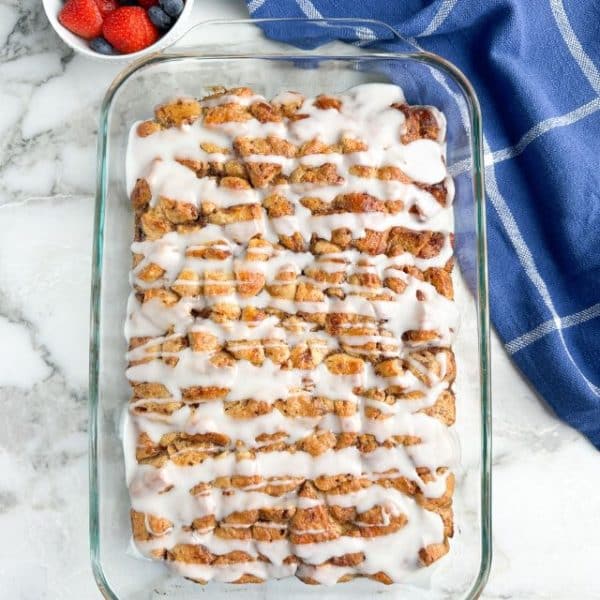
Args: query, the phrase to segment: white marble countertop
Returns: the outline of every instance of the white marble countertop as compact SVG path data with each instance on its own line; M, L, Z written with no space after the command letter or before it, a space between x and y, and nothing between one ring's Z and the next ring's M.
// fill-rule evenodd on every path
M0 0L0 341L0 533L0 598L15 600L82 600L100 598L89 567L87 524L87 380L89 291L97 118L100 99L119 68L76 57L49 28L39 0ZM600 495L597 484L600 467L600 453L576 432L556 420L511 364L495 337L493 341L494 478L493 483L494 563L484 598L547 599L600 599L600 580L597 573L600 554ZM241 0L202 1L195 8L197 18L247 16Z

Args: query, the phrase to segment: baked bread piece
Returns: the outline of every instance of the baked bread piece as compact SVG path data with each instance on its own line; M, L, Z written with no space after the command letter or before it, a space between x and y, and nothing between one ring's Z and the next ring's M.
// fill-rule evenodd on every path
M453 530L452 501L454 447L449 429L456 417L452 385L456 369L451 344L457 325L452 283L452 184L445 167L445 120L434 107L408 106L398 86L369 83L337 96L309 98L287 91L269 102L248 88L217 89L201 100L182 98L157 108L154 119L134 125L128 151L128 176L136 222L127 324L130 397L125 444L133 535L140 551L196 581L256 582L293 575L310 584L332 584L363 576L385 583L396 582L447 553Z

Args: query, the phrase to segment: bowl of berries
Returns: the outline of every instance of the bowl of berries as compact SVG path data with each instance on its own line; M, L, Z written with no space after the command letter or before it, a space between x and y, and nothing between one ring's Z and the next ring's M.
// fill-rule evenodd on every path
M92 58L114 61L132 60L141 56L164 49L174 43L186 30L186 25L192 9L193 0L43 0L44 9L51 24L63 41L76 51Z

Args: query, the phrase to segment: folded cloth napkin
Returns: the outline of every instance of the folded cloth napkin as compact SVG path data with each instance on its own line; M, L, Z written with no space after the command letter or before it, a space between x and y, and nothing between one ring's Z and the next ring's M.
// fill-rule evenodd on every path
M445 57L458 66L473 83L481 103L484 123L491 310L492 320L509 354L557 415L587 436L600 450L600 34L600 3L595 0L429 0L368 0L248 0L251 17L368 18L386 22L422 48ZM394 51L402 48L379 28L362 30L362 44ZM301 46L295 23L264 27L266 34ZM329 41L330 31L322 27L319 43Z

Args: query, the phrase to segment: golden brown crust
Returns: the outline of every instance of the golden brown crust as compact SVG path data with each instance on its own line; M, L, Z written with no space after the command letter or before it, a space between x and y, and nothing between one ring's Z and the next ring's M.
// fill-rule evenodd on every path
M170 127L193 123L196 120L201 116L202 112L200 104L197 100L180 98L172 102L157 107L155 111L155 117L158 123L163 127Z
M418 139L429 139L434 140L438 138L439 134L439 126L437 120L431 110L426 107L417 107L402 103L403 104L392 104L393 107L403 112L405 116L406 120L404 128L405 130L401 138L402 143L407 144Z
M166 519L152 515L146 515L132 509L130 512L133 534L134 538L139 541L147 541L164 536L172 529L173 524Z
M447 540L444 540L444 542L436 544L431 544L423 548L419 552L419 557L421 562L426 566L430 566L434 562L439 559L446 554L449 550L449 544Z
M147 137L161 130L162 128L160 124L154 121L144 121L138 125L136 132L141 137Z
M326 163L317 167L312 167L301 165L296 168L291 174L289 180L290 183L311 183L327 185L341 185L345 181L338 173L335 164L331 163Z
M203 122L206 125L212 126L222 124L228 122L243 122L252 119L252 116L247 108L236 103L228 103L213 107L207 108L205 113Z
M410 435L393 435L383 440L379 440L372 434L359 434L351 432L335 433L317 428L314 432L293 442L287 440L288 435L284 432L277 432L265 438L263 433L255 437L256 444L242 450L252 458L258 454L279 451L294 453L303 452L315 457L331 450L336 451L355 446L362 454L368 454L382 447L387 448L416 445L422 442L421 437ZM242 451L240 444L216 432L199 435L192 435L181 432L175 432L161 438L156 444L143 434L138 437L136 456L139 463L161 466L170 461L181 466L190 466L201 464L206 458L220 456ZM334 413L333 406L338 403L330 401L331 407L314 410L314 405L295 406L296 411L284 411L278 401L275 409L268 403L252 399L248 400L224 402L224 410L226 415L234 419L252 419L279 410L288 416L297 418L321 416L327 412ZM352 408L353 412L343 416L350 416L357 409Z
M326 143L317 136L293 143L278 135L230 135L230 146L203 139L196 154L172 157L192 180L211 178L202 197L192 204L187 196L152 188L152 173L136 181L130 199L136 218L135 241L155 241L170 233L191 234L200 241L181 250L183 262L173 270L138 247L133 255L135 296L143 308L177 310L188 305L193 328L169 327L159 335L130 338L128 361L130 368L156 361L160 369L174 369L188 358L219 374L218 385L207 385L205 377L188 381L179 388L132 375L130 412L143 418L171 424L184 410L189 424L155 437L138 430L134 458L148 470L189 469L210 461L229 460L236 462L279 458L278 452L324 458L349 449L365 457L384 448L394 448L410 457L425 436L418 432L366 433L362 431L383 431L394 414L409 407L450 427L457 417L452 387L456 372L454 355L442 333L430 327L413 328L396 335L386 318L327 309L354 295L367 302L393 302L407 292L415 303L426 302L431 294L453 299L452 258L445 265L423 266L422 262L439 257L450 236L439 231L384 225L404 221L393 217L406 211L423 222L427 216L409 200L353 190L364 183L366 189L405 189L396 184L365 185L366 178L412 185L430 194L441 207L447 206L450 187L444 182L428 185L414 181L398 167L386 164L362 164L363 157L346 156L369 150L365 141L348 133ZM257 474L223 476L190 484L191 501L209 507L208 495L250 493L265 496L264 507L202 515L175 526L191 537L170 537L173 522L159 515L131 511L133 536L155 559L221 569L236 565L236 583L260 583L267 556L237 549L217 554L196 541L206 534L218 537L220 547L250 548L253 540L266 544L285 540L300 545L332 541L344 537L372 540L401 531L409 517L382 501L362 510L334 499L375 487L394 490L410 498L418 509L434 512L443 522L444 541L421 548L417 560L428 566L448 552L448 540L453 534L452 496L456 480L445 466L433 471L419 466L408 476L397 470L350 475L340 463L341 473L296 477L267 477ZM266 131L279 131L277 123L302 121L303 96L290 94L275 102L262 101L249 87L217 88L203 100L182 99L157 107L154 119L136 125L139 137L168 135L166 128L185 127L197 120L216 131L254 131L257 123L269 124ZM224 377L247 368L303 371L302 381L277 398L234 396ZM369 214L369 224L381 219L382 229L339 227L323 237L308 231L278 229L276 225L308 217L315 224L320 217ZM401 142L439 138L440 127L432 109L395 104L405 117ZM365 552L333 555L321 565L343 568L337 582L349 581L360 573L383 584L394 583L389 573L364 571ZM237 425L276 424L241 440L225 434L205 419L196 430L204 409L217 407ZM352 394L320 393L313 377L321 371L328 377L337 376L352 382ZM324 111L333 118L343 109L343 99L321 93L307 112ZM298 566L300 579L312 585L319 582L310 565L292 554L282 564ZM313 253L313 261L298 270L279 258L285 251ZM442 495L432 499L422 491L433 481L441 483ZM227 232L247 229L257 234L242 242ZM348 430L358 417L368 429ZM266 321L265 335L249 332ZM220 198L227 191L236 202L223 203ZM283 424L292 422L299 427L290 433ZM202 235L227 226L222 235ZM279 261L275 270L263 267L273 260ZM192 579L204 584L203 569L196 569L201 576ZM388 260L410 254L408 262ZM309 303L321 303L325 308L311 309ZM239 324L244 335L231 335ZM168 493L174 485L168 483L160 493ZM331 431L324 423L340 423Z

